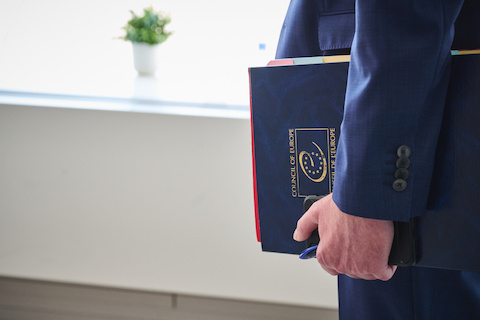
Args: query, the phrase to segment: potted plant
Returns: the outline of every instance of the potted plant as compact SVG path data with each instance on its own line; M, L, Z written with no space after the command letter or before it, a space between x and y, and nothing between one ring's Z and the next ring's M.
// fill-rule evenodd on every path
M134 59L134 65L139 74L151 75L157 70L157 52L159 45L167 40L172 33L165 30L165 26L171 22L170 16L166 16L159 12L155 12L153 8L149 7L144 9L143 16L139 16L134 11L130 10L132 17L123 28L125 30L125 34L122 38L123 40L130 41L132 44Z

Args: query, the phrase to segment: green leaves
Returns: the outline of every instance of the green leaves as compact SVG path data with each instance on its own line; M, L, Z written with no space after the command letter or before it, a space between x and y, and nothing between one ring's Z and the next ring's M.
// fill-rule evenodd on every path
M147 43L152 45L161 43L167 40L172 33L165 30L165 26L172 21L169 16L164 16L159 12L155 12L152 7L144 9L143 16L139 16L130 10L132 17L123 28L126 32L126 35L122 39L133 42L140 42Z

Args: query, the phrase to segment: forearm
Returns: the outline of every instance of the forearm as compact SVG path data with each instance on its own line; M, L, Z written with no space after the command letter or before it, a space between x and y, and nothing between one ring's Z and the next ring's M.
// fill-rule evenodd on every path
M434 155L442 118L449 71L450 49L453 38L453 24L463 1L412 1L358 0L356 7L356 31L352 48L344 115L338 147L333 199L343 212L364 217L389 220L407 220L412 217L421 215L425 209L432 172ZM411 150L409 172L406 188L400 191L394 189L392 185L395 179L397 148L406 144Z

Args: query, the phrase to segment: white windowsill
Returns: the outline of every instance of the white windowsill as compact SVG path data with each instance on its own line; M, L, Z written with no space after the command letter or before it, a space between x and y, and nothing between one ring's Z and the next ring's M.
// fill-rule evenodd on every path
M248 66L233 64L228 70L221 65L200 64L193 59L172 59L176 54L176 47L164 46L165 59L161 59L158 72L152 76L138 76L133 67L130 43L112 41L103 45L98 56L72 65L68 58L49 59L49 53L44 51L42 61L23 60L21 66L14 58L16 53L11 49L3 53L4 59L0 59L0 65L5 72L0 75L0 104L98 110L185 115L232 118L249 118ZM66 57L73 55L73 48Z
M233 105L214 103L206 103L166 101L143 98L111 97L89 96L58 94L53 94L37 92L31 92L12 90L0 90L0 105L34 106L43 107L65 108L108 111L133 112L144 113L210 117L249 119L250 115L249 107L245 105Z

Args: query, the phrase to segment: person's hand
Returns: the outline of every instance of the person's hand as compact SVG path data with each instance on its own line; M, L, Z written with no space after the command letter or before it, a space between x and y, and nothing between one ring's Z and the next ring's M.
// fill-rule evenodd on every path
M341 211L334 202L330 194L314 203L310 208L299 220L294 235L295 241L305 241L318 226L320 239L316 257L321 266L332 275L344 274L350 277L368 280L373 280L377 279L385 281L389 280L395 272L397 267L388 265L388 259L392 244L394 232L392 221L363 218L347 214Z

